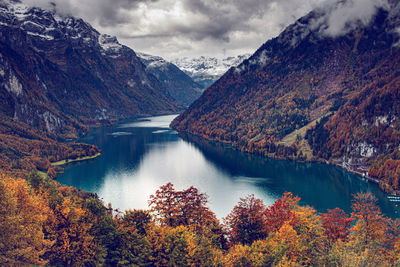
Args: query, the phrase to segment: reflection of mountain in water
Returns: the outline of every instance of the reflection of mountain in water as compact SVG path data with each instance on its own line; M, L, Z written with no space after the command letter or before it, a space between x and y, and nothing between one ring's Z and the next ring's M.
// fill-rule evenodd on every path
M338 206L349 214L352 196L356 192L371 192L378 197L382 210L388 214L393 214L393 204L389 202L384 193L381 192L376 185L361 178L338 167L314 163L306 163L271 159L234 150L227 144L208 141L200 137L187 134L179 135L186 141L192 144L200 150L208 160L232 176L239 177L247 176L252 177L260 177L254 183L261 187L271 191L275 194L280 195L284 192L288 191L301 196L303 204L306 203L315 207L318 211L325 212L327 208L333 209Z

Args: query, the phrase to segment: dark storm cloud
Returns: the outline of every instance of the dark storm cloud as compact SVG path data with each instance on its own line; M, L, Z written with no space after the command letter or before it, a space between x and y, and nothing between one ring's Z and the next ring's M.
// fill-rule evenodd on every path
M229 36L231 31L240 30L249 30L252 26L247 22L255 17L261 18L267 11L271 1L254 0L240 1L234 1L218 0L214 1L204 0L184 0L183 5L186 11L196 14L201 14L204 19L203 24L193 25L189 28L182 25L175 30L191 35L194 39L199 40L205 38L211 38L220 39L225 41L229 41Z
M97 18L101 26L117 26L117 25L130 22L131 18L128 11L133 10L138 8L139 4L146 4L150 3L157 2L157 0L104 0L89 0L90 5L87 4L85 14L90 13L90 15L93 19Z
M47 9L54 9L62 15L72 15L77 16L77 15L89 20L98 20L99 24L103 26L115 26L121 24L130 22L129 11L138 8L138 5L143 4L147 4L153 2L157 2L157 0L83 0L79 1L73 0L23 0L27 5L34 6L38 6Z
M306 6L310 3L318 2L322 0L305 0L305 4L296 4L297 0L248 0L244 1L240 0L178 0L174 1L156 0L45 0L23 0L29 5L39 6L45 8L51 8L50 3L54 3L57 11L63 14L71 14L82 17L90 22L96 21L96 23L103 27L111 27L130 23L134 24L133 29L140 27L144 20L149 20L154 19L150 16L144 18L133 13L141 6L148 9L161 7L162 8L168 10L168 6L175 6L178 2L182 8L181 12L186 12L193 15L193 20L191 20L189 15L188 20L178 23L173 17L162 22L161 28L175 35L184 35L194 40L201 40L205 38L209 38L226 41L230 40L230 34L234 31L252 31L257 30L252 27L251 21L256 18L261 19L271 11L271 5L277 5L286 8L286 2L291 2L290 6ZM287 9L286 19L292 20L295 16L292 9ZM161 34L157 29L152 29L157 33L149 32L148 36L157 36ZM133 32L131 37L145 35L140 33L137 34ZM288 23L280 23L285 26Z
M339 0L53 0L22 0L27 4L51 8L50 2L55 3L57 11L62 14L70 14L85 19L101 32L115 35L128 45L135 49L154 54L169 57L185 55L212 55L226 53L230 55L252 52L265 41L276 36L287 26L316 7L327 8L328 12L324 20L317 22L323 24L321 34L336 36L342 34L347 30L358 23L366 24L374 14L377 7L384 6L387 0L340 0L341 4L334 4Z

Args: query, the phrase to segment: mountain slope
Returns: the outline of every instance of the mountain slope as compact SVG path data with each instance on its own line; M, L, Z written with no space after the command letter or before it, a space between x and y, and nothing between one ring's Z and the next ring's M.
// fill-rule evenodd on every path
M48 160L57 160L65 158L97 154L98 150L90 146L81 145L82 154L78 148L75 155L70 153L75 145L62 144L55 141L70 139L87 131L89 126L103 124L116 119L130 118L141 115L151 115L177 112L181 107L169 94L167 90L154 76L147 73L144 66L133 50L118 43L115 37L100 34L83 20L72 17L63 17L38 8L30 8L15 1L1 1L0 6L0 100L2 104L0 108L1 123L0 127L1 165L9 166L5 169L35 169L31 163L38 157L49 164ZM19 159L26 163L19 164Z
M370 175L381 181L383 187L388 190L399 190L400 160L399 146L400 136L400 97L399 92L400 72L399 57L400 4L392 0L389 8L380 8L367 26L360 24L341 35L331 36L324 34L329 27L327 21L328 12L322 9L312 12L289 27L276 38L267 42L257 50L255 54L236 68L232 68L171 124L174 128L210 139L231 143L237 149L273 157L307 160L328 160L354 171L363 172L370 171ZM382 167L390 163L390 174Z
M186 74L175 65L171 63L166 61L162 58L157 56L147 55L149 54L137 53L138 56L142 62L146 67L146 71L150 74L155 76L166 89L173 99L174 99L179 103L185 106L189 105L193 102L200 96L203 91L200 85L195 82Z

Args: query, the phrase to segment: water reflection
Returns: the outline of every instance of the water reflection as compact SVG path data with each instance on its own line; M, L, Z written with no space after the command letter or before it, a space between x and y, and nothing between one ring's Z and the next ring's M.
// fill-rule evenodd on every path
M226 216L241 197L252 193L261 198L270 206L284 191L290 191L300 196L303 204L310 204L320 211L324 211L328 208L340 207L346 211L350 211L351 194L358 192L372 192L378 196L382 209L391 216L395 215L395 208L378 189L376 185L361 180L356 176L336 167L316 164L272 160L232 150L224 144L216 144L191 136L178 137L176 133L168 128L169 123L175 116L159 116L131 123L126 123L113 127L95 129L84 141L98 145L105 152L97 160L81 164L75 164L59 177L60 182L89 191L98 193L106 201L123 210L130 208L147 208L148 197L155 192L158 187L171 181L177 189L183 189L192 185L207 193L212 210L220 217Z

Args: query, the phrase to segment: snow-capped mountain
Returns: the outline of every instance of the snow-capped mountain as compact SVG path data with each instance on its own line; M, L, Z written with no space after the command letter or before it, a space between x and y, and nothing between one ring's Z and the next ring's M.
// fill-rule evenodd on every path
M163 85L168 91L171 96L180 103L186 106L190 105L193 102L200 96L203 91L203 88L184 72L172 63L165 60L161 57L157 56L154 56L142 53L136 53L142 62L146 67L146 72L155 76Z
M250 56L250 54L246 54L233 57L229 57L221 59L213 57L207 57L203 56L195 58L189 58L187 57L174 59L172 62L187 74L194 79L194 81L200 84L205 88L207 87L220 78L229 68L237 66Z

